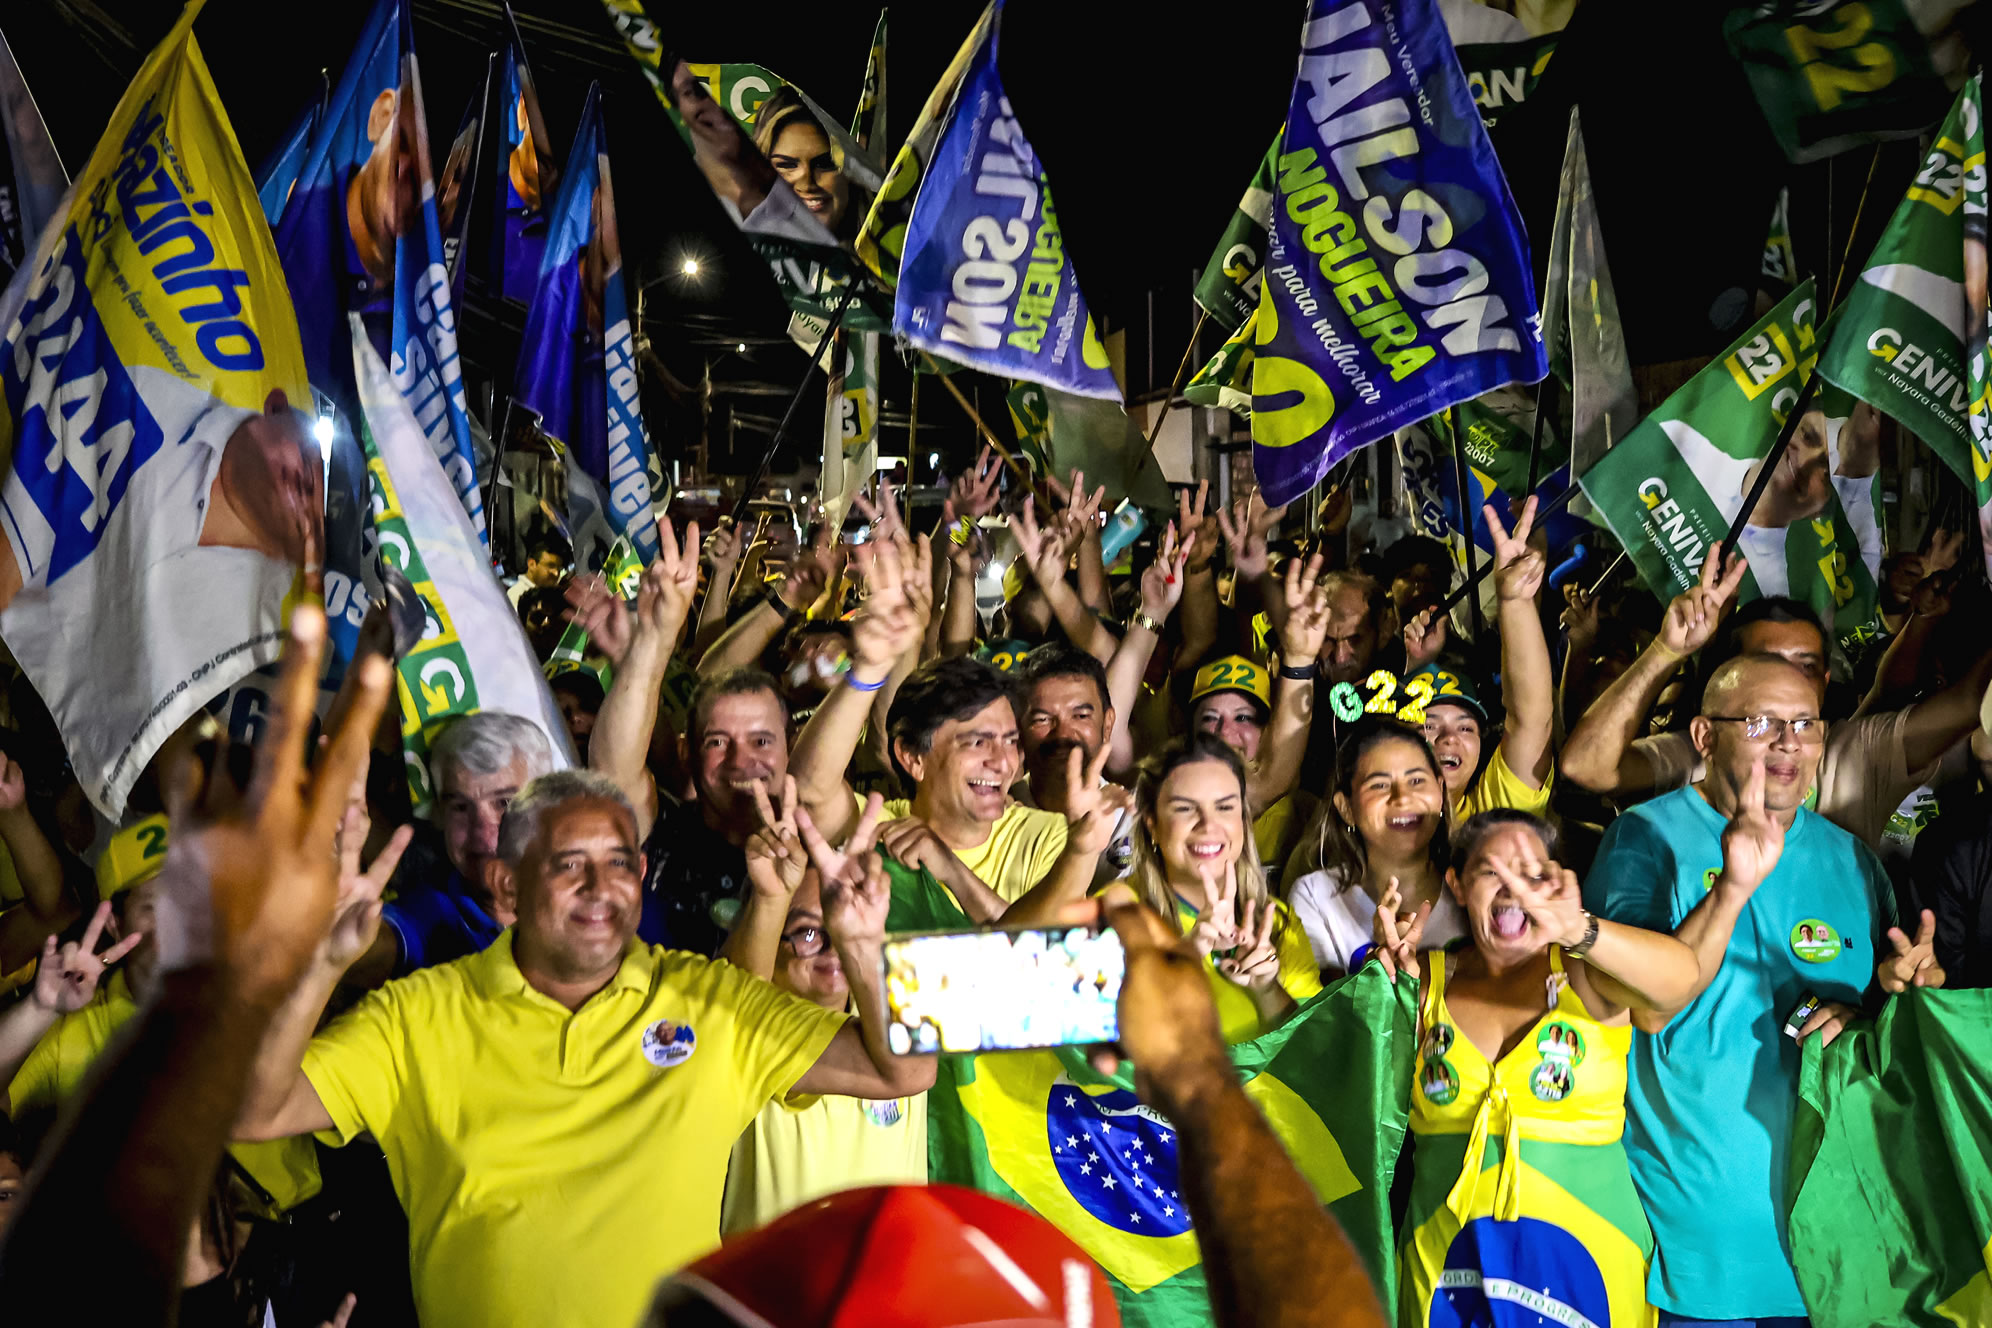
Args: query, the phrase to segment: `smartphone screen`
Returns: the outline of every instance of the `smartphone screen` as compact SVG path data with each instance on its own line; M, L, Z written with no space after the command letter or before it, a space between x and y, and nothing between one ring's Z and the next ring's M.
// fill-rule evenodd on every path
M1124 971L1124 951L1115 932L1084 927L992 929L887 936L883 948L890 1047L898 1054L937 1052L969 1053L1112 1042L1118 1038L1117 1003Z

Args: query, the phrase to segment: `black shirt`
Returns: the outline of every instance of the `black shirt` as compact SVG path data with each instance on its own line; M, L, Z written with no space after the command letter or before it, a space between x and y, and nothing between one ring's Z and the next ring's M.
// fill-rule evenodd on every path
M1992 795L1981 794L1958 806L1945 805L1943 815L1926 827L1916 839L1909 882L1901 911L1903 928L1912 938L1919 924L1921 909L1930 909L1935 917L1935 952L1937 961L1946 971L1946 987L1992 988Z
M646 856L642 915L637 934L642 941L710 956L720 947L737 914L746 878L744 852L707 826L697 802L670 805L662 810L643 846Z

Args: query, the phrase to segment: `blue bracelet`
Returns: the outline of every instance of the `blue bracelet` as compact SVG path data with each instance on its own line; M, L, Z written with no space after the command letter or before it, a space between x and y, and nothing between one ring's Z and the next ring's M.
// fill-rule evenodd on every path
M846 685L853 690L865 693L875 692L881 689L889 679L889 675L873 683L865 683L858 680L853 672L846 675Z

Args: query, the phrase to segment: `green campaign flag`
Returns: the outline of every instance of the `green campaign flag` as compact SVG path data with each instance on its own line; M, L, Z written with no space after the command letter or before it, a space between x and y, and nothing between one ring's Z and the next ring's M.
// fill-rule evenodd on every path
M1501 144L1500 123L1507 111L1524 103L1534 91L1555 50L1560 33L1548 33L1525 41L1459 44L1455 50L1475 104L1498 150Z
M1992 509L1992 462L1988 462L1985 353L1986 295L1986 217L1985 152L1980 81L1974 76L1959 95L1922 166L1837 315L1837 328L1820 355L1820 376L1908 427L1930 447L1974 494L1982 530Z
M1065 480L1075 469L1083 472L1089 489L1105 484L1110 503L1126 497L1139 507L1160 511L1173 509L1172 494L1158 464L1142 462L1148 453L1147 439L1117 402L1079 396L1032 382L1018 382L1006 398L1019 443L1038 471Z
M1798 280L1797 262L1789 225L1789 187L1780 189L1767 232L1760 270L1760 288L1771 292L1775 298L1782 298Z
M885 138L887 107L886 59L887 49L887 10L882 8L874 32L859 101L852 117L849 135L862 148L871 150L874 143L882 144Z
M1816 1037L1805 1042L1791 1155L1789 1234L1794 1267L1815 1328L1973 1328L1992 1323L1992 1108L1992 990L1910 990L1889 1000L1873 1024L1857 1023L1825 1048Z
M1220 238L1196 286L1193 298L1228 334L1236 334L1258 307L1268 226L1270 222L1279 138L1276 133Z
M1130 1064L1108 1079L1093 1070L1079 1049L942 1057L939 1081L929 1095L929 1170L932 1181L965 1184L1030 1208L1055 1224L1093 1257L1114 1284L1124 1322L1133 1328L1207 1325L1211 1314L1198 1244L1180 1194L1175 1134L1168 1120L1135 1098ZM1369 965L1312 998L1276 1030L1231 1048L1235 1068L1291 1156L1362 1257L1383 1306L1394 1304L1395 1256L1389 1194L1409 1112L1417 983L1394 983Z
M1696 581L1710 545L1724 538L1817 357L1813 285L1808 278L1716 360L1694 376L1581 476L1582 489L1628 552L1647 587L1664 602ZM1880 538L1873 506L1876 430L1853 426L1851 400L1821 396L1806 414L1738 541L1749 565L1740 598L1785 594L1810 604L1829 627L1865 622L1873 613Z
M1954 48L1944 63L1956 71L1948 82L1933 61L1932 39L1940 35L1959 6L1916 3L1911 0L1840 0L1830 4L1733 6L1723 25L1730 53L1743 65L1756 99L1779 146L1794 164L1815 161L1864 143L1919 134L1941 117L1964 66ZM1919 19L1932 25L1927 33L1919 25Z
M1183 396L1194 404L1209 407L1223 407L1246 419L1250 418L1252 397L1251 367L1256 354L1256 331L1258 312L1256 306L1244 323L1231 334L1208 363L1185 385Z

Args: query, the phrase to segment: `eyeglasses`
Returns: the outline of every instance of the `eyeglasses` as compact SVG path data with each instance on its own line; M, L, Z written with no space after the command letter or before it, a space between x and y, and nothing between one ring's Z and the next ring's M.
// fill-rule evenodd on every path
M1751 741L1776 741L1782 738L1787 729L1800 744L1810 744L1823 741L1826 721L1818 717L1806 717L1786 719L1765 715L1746 716L1705 716L1711 722L1728 722L1740 724L1745 738Z
M802 926L781 936L780 940L797 958L809 958L822 953L827 946L827 938L822 928L814 926Z

